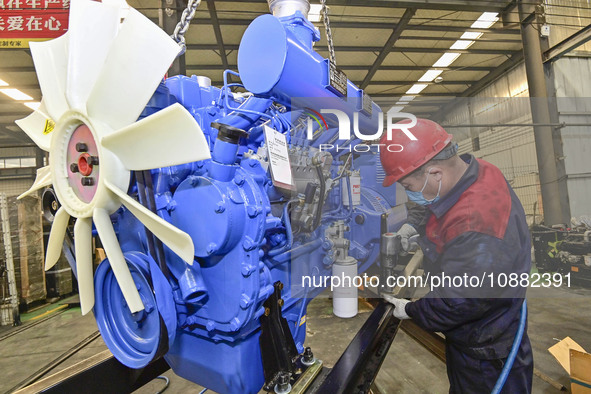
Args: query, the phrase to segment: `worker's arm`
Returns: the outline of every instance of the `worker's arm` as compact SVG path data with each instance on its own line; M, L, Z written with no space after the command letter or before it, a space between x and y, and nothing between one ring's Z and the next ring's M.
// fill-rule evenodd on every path
M449 283L441 284L435 287L424 297L405 306L406 313L425 330L446 332L459 326L479 319L486 314L504 307L507 298L521 297L523 293L520 288L505 288L491 287L489 279L497 277L500 273L509 274L522 267L515 267L515 252L504 250L502 240L486 234L475 232L467 232L455 238L447 247L438 261L441 272L437 277L462 278L463 284L469 285L457 287ZM480 282L484 276L485 282L476 286L476 280L464 284L470 277L477 277ZM436 284L437 278L432 277L429 282Z
M419 234L424 235L425 231L425 227L429 216L430 215L428 209L424 206L418 204L411 201L409 201L405 204L407 211L407 223L414 227Z

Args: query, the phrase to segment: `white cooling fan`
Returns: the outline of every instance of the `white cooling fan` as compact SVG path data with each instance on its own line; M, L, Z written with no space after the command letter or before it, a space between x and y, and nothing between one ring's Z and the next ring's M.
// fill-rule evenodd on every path
M93 221L97 230L116 278L131 312L142 311L143 305L124 258L109 216L123 204L155 235L186 262L192 263L194 252L192 240L189 236L151 212L127 194L131 170L137 171L176 165L210 158L209 148L198 124L182 106L176 104L141 120L136 121L179 51L179 46L161 29L125 3L113 0L101 3L88 0L71 0L69 31L57 39L40 43L31 42L30 46L43 97L41 107L26 118L16 122L40 148L50 153L49 166L39 169L33 186L20 198L52 183L62 207L56 213L48 243L45 270L51 268L59 259L67 225L71 216L76 218L74 229L76 264L82 313L86 315L94 306L94 294L91 247Z

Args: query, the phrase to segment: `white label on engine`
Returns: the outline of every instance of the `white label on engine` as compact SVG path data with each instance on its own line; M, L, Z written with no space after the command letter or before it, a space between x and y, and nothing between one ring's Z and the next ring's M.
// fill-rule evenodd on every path
M290 163L289 159L287 143L285 135L265 125L264 127L266 143L268 150L269 160L271 168L271 173L274 182L280 183L283 188L291 188L292 182L292 176Z

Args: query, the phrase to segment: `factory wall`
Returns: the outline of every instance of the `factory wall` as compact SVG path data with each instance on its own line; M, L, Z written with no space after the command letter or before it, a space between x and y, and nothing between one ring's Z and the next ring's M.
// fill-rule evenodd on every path
M568 125L560 129L562 144L562 154L564 161L571 216L591 215L591 202L589 198L591 193L591 82L588 77L591 66L591 59L580 57L564 57L553 63L554 82L556 91L556 98L559 122Z
M549 39L549 45L552 47L588 25L591 18L591 7L588 0L545 0L544 2L546 23L550 25L551 29ZM581 54L586 55L591 51L591 43L587 43L579 47L574 50L571 55Z
M461 100L442 122L446 125L455 126L476 125L476 127L451 127L447 130L453 134L462 154L468 152L499 167L515 191L523 205L527 215L532 221L535 214L537 221L544 211L541 205L540 190L533 127L528 125L519 126L522 124L531 124L532 120L529 102L525 66L521 64L503 76L472 98ZM515 124L518 126L487 126L492 124Z
M7 196L17 196L29 189L33 183L36 165L36 147L12 147L8 148L0 148L0 193L6 193Z
M544 213L541 199L533 127L524 125L533 123L529 103L529 94L524 64L520 64L473 97L462 101L447 115L443 123L448 125L489 124L525 124L521 126L501 126L454 128L449 129L459 144L461 153L470 151L477 157L487 160L500 168L520 199L530 220L535 216L537 221ZM552 121L566 125L555 130L557 143L556 147L559 164L559 183L566 183L561 198L567 202L564 211L572 217L591 214L591 204L588 198L591 193L591 93L591 82L588 77L591 66L591 42L577 48L552 64L548 75L550 103ZM550 48L588 25L591 16L591 8L586 0L553 0L545 2L546 21L551 27L548 43Z

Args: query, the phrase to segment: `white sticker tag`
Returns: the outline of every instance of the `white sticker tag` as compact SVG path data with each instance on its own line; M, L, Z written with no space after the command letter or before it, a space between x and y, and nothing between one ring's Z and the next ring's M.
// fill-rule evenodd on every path
M271 167L271 173L274 182L280 183L282 187L291 189L292 185L292 175L288 152L286 137L279 132L267 126L264 126L266 144L268 151L269 162Z

